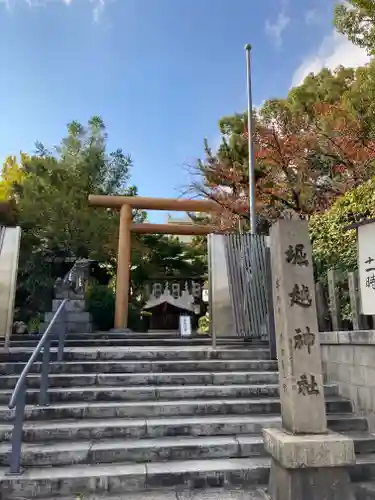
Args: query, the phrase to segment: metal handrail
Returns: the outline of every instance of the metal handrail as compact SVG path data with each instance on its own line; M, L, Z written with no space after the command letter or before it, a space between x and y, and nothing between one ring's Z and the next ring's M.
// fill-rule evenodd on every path
M15 408L15 416L12 434L12 446L10 458L10 474L19 474L21 469L21 454L23 427L24 413L26 401L26 380L32 366L43 349L43 356L38 404L42 406L47 405L49 374L50 350L51 339L50 334L60 315L63 314L68 299L64 299L55 313L51 321L42 337L30 357L20 376L14 389L8 406L11 410ZM58 334L59 338L57 360L62 362L63 358L66 329L64 322L62 322Z
M6 226L0 226L0 254L2 249L5 237Z

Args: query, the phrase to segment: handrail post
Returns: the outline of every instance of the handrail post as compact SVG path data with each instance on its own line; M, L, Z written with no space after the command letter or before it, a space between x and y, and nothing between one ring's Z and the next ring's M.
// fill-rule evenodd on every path
M62 303L55 313L50 323L28 361L19 378L14 389L8 406L10 410L15 410L15 416L12 433L12 446L9 464L10 466L10 474L19 474L21 463L21 453L23 429L23 422L27 393L26 389L27 385L27 379L32 365L38 358L43 348L43 355L40 388L38 402L41 406L46 405L48 401L49 371L51 341L50 334L57 321L60 314L63 315L67 299L64 299ZM64 336L59 338L58 352L63 353L65 330L65 326L62 322Z
M49 380L48 381L49 375L50 348L51 342L50 337L47 337L44 345L42 366L41 379L39 397L39 406L43 406L47 404L47 395Z
M15 412L14 424L12 432L11 448L10 461L10 474L20 474L21 470L21 454L22 448L23 426L23 422L26 399L26 388L25 383L22 385L18 395L16 403Z
M62 321L60 325L59 326L59 331L58 350L58 354L57 359L59 362L63 361L65 339L67 331L67 311L65 306L64 309L62 313Z

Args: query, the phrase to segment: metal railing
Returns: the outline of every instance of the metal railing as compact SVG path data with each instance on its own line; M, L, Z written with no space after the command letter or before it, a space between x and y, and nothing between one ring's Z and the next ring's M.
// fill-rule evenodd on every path
M4 241L6 228L5 226L0 226L0 253L1 253Z
M54 327L57 323L57 319L63 317L65 313L65 305L69 299L64 299L54 315L51 321L23 370L17 382L8 405L11 410L15 409L15 415L12 433L10 463L10 474L19 474L21 470L21 455L23 428L24 414L26 402L26 388L27 377L33 364L37 359L43 349L43 355L40 380L40 389L38 399L38 404L42 406L46 405L48 401L49 369L51 340L51 333ZM61 362L63 359L66 330L66 322L60 321L58 333L58 343L57 360Z
M266 254L267 248L264 236L253 234L246 233L242 234L236 234L224 235L225 255L227 265L229 290L231 299L233 319L236 327L237 335L262 340L269 340L269 325L268 318L270 313L269 309L267 289L269 285L267 281L267 261Z

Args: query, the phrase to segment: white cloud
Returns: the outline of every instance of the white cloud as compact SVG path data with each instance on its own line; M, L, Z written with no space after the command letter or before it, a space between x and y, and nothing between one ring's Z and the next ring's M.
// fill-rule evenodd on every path
M305 20L306 24L311 25L320 24L323 20L323 16L315 9L309 9L305 14Z
M68 7L76 3L79 0L0 0L0 5L4 4L9 10L18 5L25 3L31 8L38 7L46 7L51 4L62 3ZM91 9L94 22L99 22L101 15L102 15L109 0L85 0L86 3L91 6Z
M95 23L98 23L103 12L105 8L105 0L90 0L90 1L93 5L93 19ZM73 0L66 0L70 2Z
M275 22L273 23L266 19L265 30L267 35L272 38L276 46L276 47L280 47L282 43L282 36L290 21L290 17L286 16L283 12L280 12Z
M305 58L305 59L296 70L293 75L291 85L293 87L301 84L306 76L312 73L317 73L324 68L335 69L341 65L348 67L357 67L362 66L368 63L370 59L365 50L351 43L345 36L340 34L333 30L332 34L325 36L316 52Z

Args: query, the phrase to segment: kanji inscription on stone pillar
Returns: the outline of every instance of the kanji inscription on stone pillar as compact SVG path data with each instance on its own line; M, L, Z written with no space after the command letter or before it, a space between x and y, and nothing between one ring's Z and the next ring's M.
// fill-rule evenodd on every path
M278 360L280 375L280 391L283 429L292 433L317 434L326 432L327 428L320 347L315 299L315 292L312 261L312 254L307 221L296 221L280 220L271 228L271 254L276 336Z

